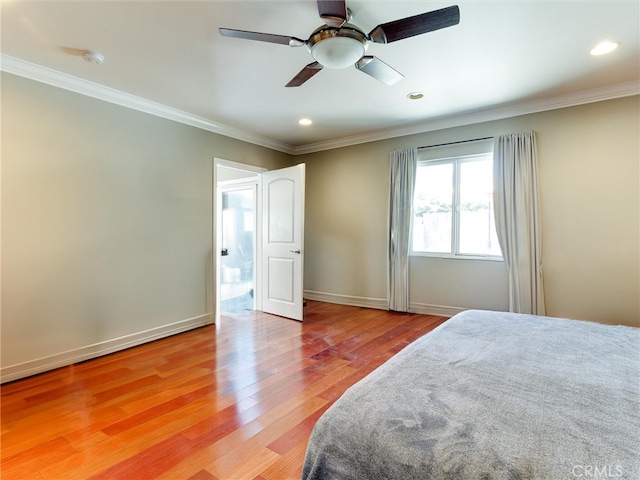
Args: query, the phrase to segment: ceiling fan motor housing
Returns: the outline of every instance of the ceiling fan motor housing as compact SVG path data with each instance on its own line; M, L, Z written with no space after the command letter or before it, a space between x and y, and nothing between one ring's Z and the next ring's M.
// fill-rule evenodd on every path
M319 28L312 34L307 43L307 47L316 61L326 68L341 69L353 66L356 62L362 58L368 47L368 40L366 35L355 27L346 24L341 27L331 27L325 25Z

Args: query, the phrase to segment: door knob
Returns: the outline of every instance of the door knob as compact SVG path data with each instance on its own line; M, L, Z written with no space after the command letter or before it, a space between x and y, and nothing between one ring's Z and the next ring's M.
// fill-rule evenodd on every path
M295 249L297 250L290 250L290 253L294 253L299 254L301 253L301 250L299 249Z

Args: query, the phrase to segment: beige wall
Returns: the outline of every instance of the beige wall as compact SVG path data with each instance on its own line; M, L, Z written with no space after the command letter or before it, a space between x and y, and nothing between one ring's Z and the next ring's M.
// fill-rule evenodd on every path
M302 159L307 163L307 184L305 289L321 295L370 300L371 305L386 300L386 232L389 151L399 147L421 146L533 129L537 132L538 146L546 308L550 315L640 326L640 202L639 97L631 97L454 128L305 155ZM507 284L503 263L434 259L415 257L410 262L411 276L410 300L414 309L438 311L438 307L506 309Z
M272 169L291 164L291 156L3 73L2 86L2 380L37 371L211 321L211 281L213 156Z

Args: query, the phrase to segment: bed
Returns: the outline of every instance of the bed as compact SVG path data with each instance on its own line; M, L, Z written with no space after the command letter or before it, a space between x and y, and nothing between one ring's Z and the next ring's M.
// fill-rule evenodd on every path
M460 313L410 345L344 393L318 420L309 439L302 472L303 480L382 479L458 480L471 479L640 479L640 329L540 316L471 310Z

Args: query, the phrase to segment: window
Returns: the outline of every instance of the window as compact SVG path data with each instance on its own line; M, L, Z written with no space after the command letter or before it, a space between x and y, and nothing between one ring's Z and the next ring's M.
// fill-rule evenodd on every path
M421 254L441 256L502 258L496 234L493 210L493 160L491 151L479 154L419 161L416 174L416 181L413 207L412 254Z

